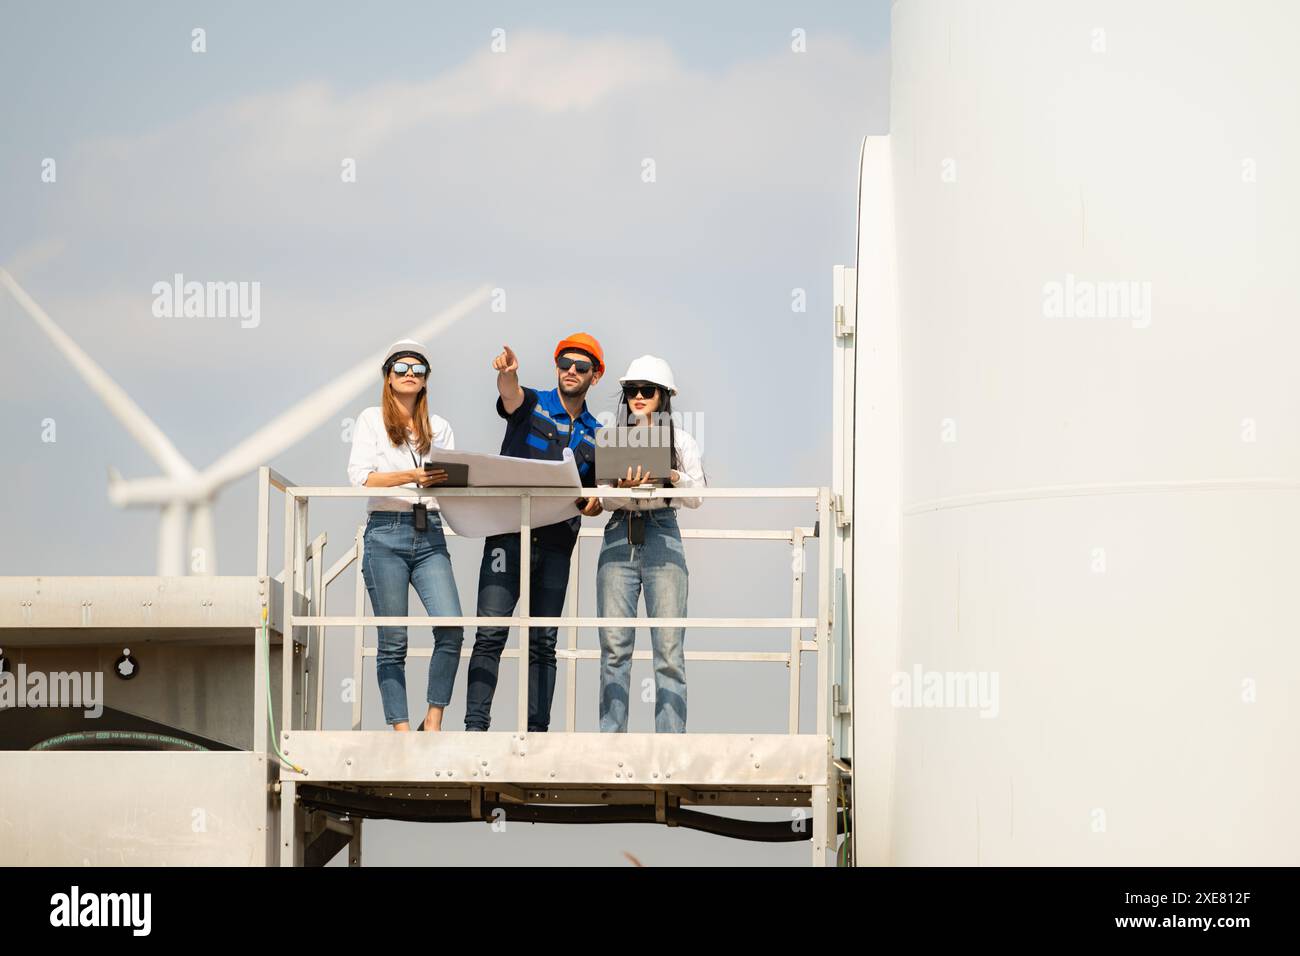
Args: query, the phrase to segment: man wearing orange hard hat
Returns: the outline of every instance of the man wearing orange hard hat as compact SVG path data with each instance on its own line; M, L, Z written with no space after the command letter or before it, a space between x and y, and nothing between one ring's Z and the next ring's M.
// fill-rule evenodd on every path
M605 361L601 344L589 334L578 332L563 338L555 348L556 387L545 391L520 386L518 376L519 360L507 344L491 364L497 375L497 414L507 422L500 455L545 460L562 460L566 448L572 452L583 486L595 487L595 435L602 423L587 409L586 394L604 375ZM575 518L531 530L530 614L541 617L561 616L567 589L571 556L582 520ZM519 532L486 537L480 570L477 611L479 617L512 617L518 600L520 547ZM466 730L488 731L500 659L509 631L508 627L478 626L467 675ZM554 691L556 627L532 627L529 640L529 695L527 729L531 732L547 732ZM583 515L594 516L602 511L599 497L577 499Z

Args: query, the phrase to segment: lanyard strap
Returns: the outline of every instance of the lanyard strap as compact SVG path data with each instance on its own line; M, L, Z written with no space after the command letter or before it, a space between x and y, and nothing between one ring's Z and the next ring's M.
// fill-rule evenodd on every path
M583 432L579 430L579 420L573 419L570 424L571 434L568 444L569 449L572 450L581 443Z
M426 516L427 506L423 501L419 501L412 506L412 511L414 518L415 531L424 531L427 527L427 520ZM418 470L421 467L414 450L410 447L410 443L408 439L407 450L411 455L413 463ZM416 483L418 488L418 480Z

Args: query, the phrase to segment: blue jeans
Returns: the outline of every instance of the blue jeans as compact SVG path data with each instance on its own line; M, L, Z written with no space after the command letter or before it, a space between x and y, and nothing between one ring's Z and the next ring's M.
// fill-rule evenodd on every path
M480 570L477 616L512 616L519 599L520 543L518 532L486 537ZM466 730L485 731L490 727L491 707L498 676L499 660L508 636L509 627L479 625L468 669ZM557 627L533 627L529 629L528 732L548 732L555 683L555 652ZM563 612L570 567L571 549L563 551L540 547L535 538L531 543L530 616L560 616Z
M675 508L661 508L645 512L645 544L630 545L627 538L628 511L616 510L607 524L597 570L597 615L636 618L640 593L644 589L648 617L685 617L687 605L688 571ZM685 731L687 708L684 641L684 627L651 627L655 696L655 730L660 733ZM601 662L599 720L601 732L623 732L627 730L631 668L635 637L634 627L600 627Z
M429 512L427 531L416 532L412 512L377 511L370 514L364 535L363 575L375 616L407 616L409 587L413 585L429 615L460 616L461 609L440 516L435 512ZM379 626L376 665L377 675L386 723L390 725L408 721L405 668L408 639L406 626ZM430 706L445 707L450 701L464 635L462 626L435 626L435 645L429 667L427 701Z

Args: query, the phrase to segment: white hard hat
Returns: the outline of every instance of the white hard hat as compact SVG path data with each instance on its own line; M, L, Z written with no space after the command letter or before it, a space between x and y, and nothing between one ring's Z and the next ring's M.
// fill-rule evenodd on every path
M425 347L420 343L412 339L400 339L392 344L386 352L381 368L386 374L390 363L395 357L405 354L413 353L419 357L425 365L429 364Z
M644 355L632 361L626 372L619 380L622 385L628 382L649 382L663 387L672 395L676 395L676 391L672 370L666 361L653 355Z

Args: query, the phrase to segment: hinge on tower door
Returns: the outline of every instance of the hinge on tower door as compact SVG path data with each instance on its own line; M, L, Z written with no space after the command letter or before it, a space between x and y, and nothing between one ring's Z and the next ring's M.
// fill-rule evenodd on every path
M834 307L834 333L837 338L847 337L853 335L855 331L854 325L847 320L847 314L844 305L837 303Z
M844 501L844 496L840 493L833 496L832 504L837 528L845 528L851 526L851 515L846 509Z
M851 704L843 698L843 686L837 683L832 686L832 713L836 716L843 716L851 714Z

